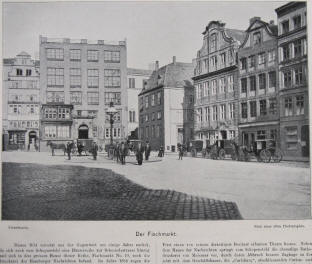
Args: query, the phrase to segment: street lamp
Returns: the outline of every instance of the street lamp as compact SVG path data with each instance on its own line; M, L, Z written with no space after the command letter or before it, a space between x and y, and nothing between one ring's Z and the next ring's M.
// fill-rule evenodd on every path
M112 152L113 146L113 131L114 117L117 113L118 111L115 109L114 104L113 102L110 102L110 105L106 112L109 116L110 126L110 147L108 155L111 156L113 155L110 155L110 152Z

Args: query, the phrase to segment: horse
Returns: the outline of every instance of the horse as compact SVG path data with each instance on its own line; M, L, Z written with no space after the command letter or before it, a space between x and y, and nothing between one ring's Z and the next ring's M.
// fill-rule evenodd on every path
M66 154L66 145L63 143L57 144L49 140L48 142L47 140L47 146L51 146L50 147L52 151L52 156L56 155L55 154L54 150L57 149L62 149L64 152L64 157Z

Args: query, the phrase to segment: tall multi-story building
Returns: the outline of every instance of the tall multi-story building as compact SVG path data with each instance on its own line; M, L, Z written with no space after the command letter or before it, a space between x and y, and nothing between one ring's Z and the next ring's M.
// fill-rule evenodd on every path
M149 141L152 149L157 150L161 146L163 146L165 151L177 151L177 143L185 143L187 139L184 138L184 123L183 112L184 114L183 103L186 89L193 89L191 79L194 69L193 63L188 63L176 62L176 58L173 56L173 62L160 68L158 62L156 62L156 67L152 74L139 95L139 138L145 141Z
M84 39L77 40L65 38L66 39L53 39L40 36L40 79L42 110L41 130L42 140L64 141L79 138L83 139L90 138L97 140L99 144L109 143L110 139L110 126L108 114L106 112L111 101L118 112L114 117L113 138L117 140L124 139L127 135L128 114L127 109L127 60L126 41L120 41L114 42L101 40L95 41L91 41Z
M151 76L152 70L138 69L132 68L128 68L127 70L128 86L128 90L127 88L128 94L128 137L132 139L138 139L138 127L139 123L138 106L138 97L139 93L143 90L144 84L149 78Z
M237 100L238 96L237 77L238 72L237 67L237 50L245 38L246 34L244 31L225 28L225 24L218 21L211 21L207 26L203 34L204 35L202 48L197 53L196 64L196 68L194 72L195 100L194 106L195 112L194 130L196 139L202 139L205 143L207 139L211 144L217 139L236 139L238 134L237 121L237 113L238 109Z
M3 59L3 94L2 98L3 136L3 150L14 150L18 149L23 150L35 150L39 145L39 111L40 106L39 101L39 61L32 60L30 55L25 52L21 52L14 58Z
M257 140L272 138L279 142L278 130L279 131L278 91L278 83L277 79L278 71L277 48L277 27L272 20L270 23L263 22L260 17L255 17L250 19L250 24L246 32L247 34L243 42L238 51L239 71L239 88L238 92L239 110L239 143L246 146L251 146Z
M276 9L278 20L278 46L279 76L279 89L280 111L280 128L281 148L285 156L296 157L305 157L309 156L309 120L308 81L307 58L307 19L306 2L291 2Z

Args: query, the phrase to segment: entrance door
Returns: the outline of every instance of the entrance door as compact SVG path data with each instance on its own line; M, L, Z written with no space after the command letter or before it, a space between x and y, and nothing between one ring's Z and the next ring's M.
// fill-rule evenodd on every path
M29 134L29 143L27 147L28 147L28 150L36 150L37 148L36 140L37 140L36 132L34 131L30 131Z
M248 139L248 133L244 133L243 131L243 146L248 146L248 142L249 144Z
M220 131L221 135L221 136L223 140L227 139L227 131L223 130Z
M303 127L302 125L301 132L301 138L302 152L302 156L304 157L308 157L309 155L309 127L308 125L304 125Z
M78 130L78 138L81 139L88 139L88 131L89 129L87 125L81 125Z

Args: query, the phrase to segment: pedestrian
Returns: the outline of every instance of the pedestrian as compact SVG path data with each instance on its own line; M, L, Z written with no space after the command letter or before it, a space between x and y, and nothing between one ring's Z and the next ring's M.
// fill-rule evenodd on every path
M151 152L151 148L148 141L147 141L144 150L145 148L145 160L149 160L150 152Z
M114 155L116 158L116 162L119 163L120 159L120 146L119 142L117 142L114 149Z
M164 156L164 152L162 144L159 149L158 156L159 157L163 157Z
M144 147L143 147L141 142L139 142L136 150L136 157L138 164L138 165L142 165L143 159Z
M179 160L182 160L183 156L183 146L184 145L180 144L178 146Z
M66 149L67 154L68 156L68 160L71 160L71 148L72 146L70 142L67 142Z
M77 148L79 156L81 156L83 149L83 144L82 146L81 142L78 141L77 146Z
M119 155L122 166L123 165L125 164L125 158L127 154L127 150L126 146L124 142L122 142L119 148Z
M92 149L91 149L93 157L94 160L98 159L97 158L98 147L95 141L92 143Z

